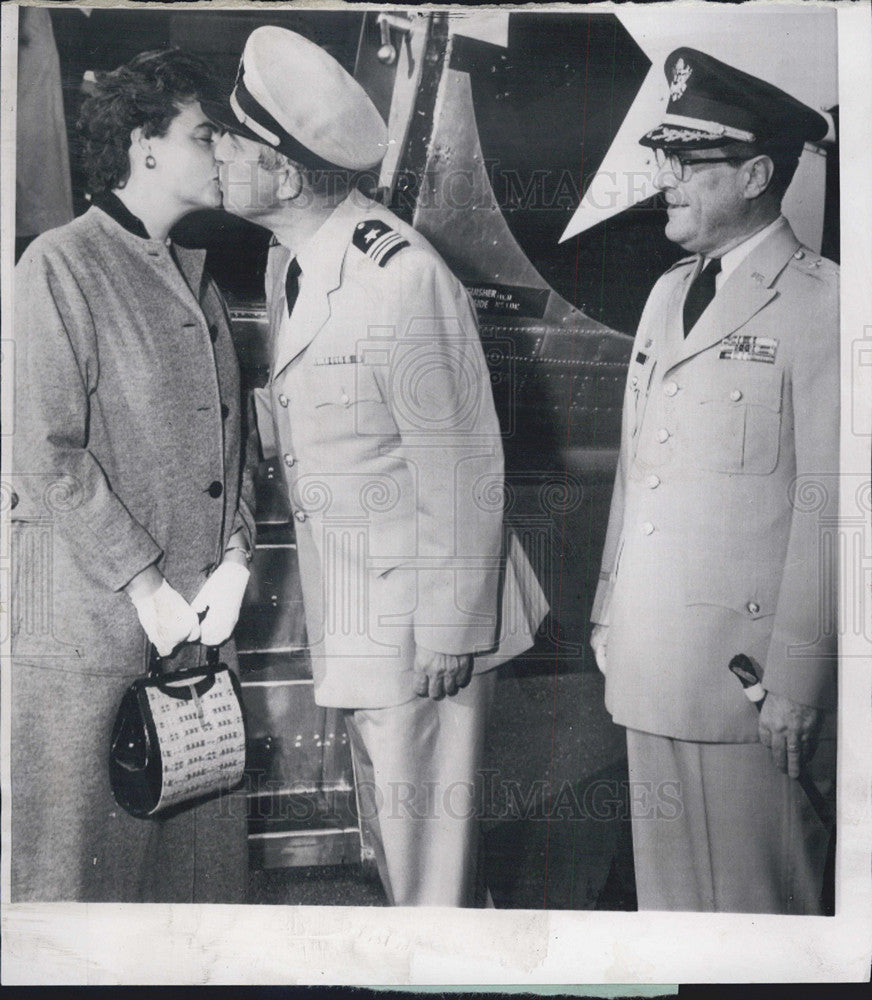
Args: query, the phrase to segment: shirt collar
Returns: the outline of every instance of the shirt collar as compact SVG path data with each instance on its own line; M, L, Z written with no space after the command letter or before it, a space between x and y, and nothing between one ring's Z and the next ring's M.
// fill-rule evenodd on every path
M722 284L750 254L760 244L784 221L783 216L779 215L769 224L721 256L721 272L718 278L718 285Z

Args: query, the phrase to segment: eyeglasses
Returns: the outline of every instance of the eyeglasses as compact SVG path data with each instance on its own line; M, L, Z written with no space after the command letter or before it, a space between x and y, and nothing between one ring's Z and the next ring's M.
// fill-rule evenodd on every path
M680 152L656 148L655 155L658 170L662 170L667 166L678 181L685 181L691 176L693 167L702 165L715 164L727 162L743 162L750 158L746 156L735 156L704 158L690 158Z

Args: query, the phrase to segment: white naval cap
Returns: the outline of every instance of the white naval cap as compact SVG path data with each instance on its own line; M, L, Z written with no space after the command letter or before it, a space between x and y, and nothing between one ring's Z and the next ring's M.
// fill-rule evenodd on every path
M387 150L387 130L381 115L359 83L326 51L295 32L275 26L262 26L253 31L246 42L233 91L226 102L201 101L202 109L215 122L229 131L265 144L307 166L325 169L340 167L351 170L363 170L379 165Z

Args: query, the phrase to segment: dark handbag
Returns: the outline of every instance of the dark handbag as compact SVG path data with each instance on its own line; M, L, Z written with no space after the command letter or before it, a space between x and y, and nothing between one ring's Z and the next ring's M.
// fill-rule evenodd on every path
M134 681L123 696L113 728L109 759L110 784L118 805L137 818L153 817L194 801L199 802L236 788L242 782L245 765L245 726L239 681L233 672L218 660L218 647L208 649L206 667L162 673L160 658L151 646L149 674Z

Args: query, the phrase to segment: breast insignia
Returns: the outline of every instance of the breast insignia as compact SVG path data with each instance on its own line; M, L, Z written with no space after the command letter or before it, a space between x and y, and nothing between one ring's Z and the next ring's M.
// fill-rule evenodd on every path
M360 222L355 228L352 242L355 247L381 267L385 266L394 255L410 245L399 233L380 220L373 219Z

